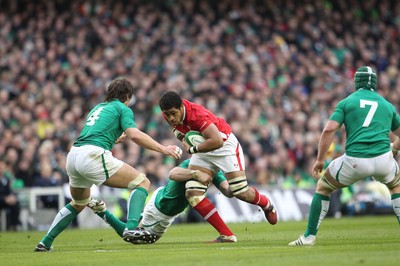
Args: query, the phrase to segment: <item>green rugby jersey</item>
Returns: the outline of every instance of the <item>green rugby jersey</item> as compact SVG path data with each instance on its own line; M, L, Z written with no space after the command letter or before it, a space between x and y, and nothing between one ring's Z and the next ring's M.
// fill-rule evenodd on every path
M85 145L92 145L101 147L107 150L111 150L115 142L127 128L136 128L136 125L134 121L134 115L132 110L124 104L118 100L112 100L114 101L100 103L91 110L87 117L86 122L79 136L73 145L77 147Z
M189 204L185 196L185 182L178 182L173 180L169 180L165 187L161 188L158 192L155 199L155 205L158 210L162 213L169 216L174 216L184 211ZM221 182L222 182L226 179L221 170L213 177L213 184L218 188ZM178 166L187 169L190 161L190 159L187 159Z
M397 129L400 125L400 118L396 111L395 107L376 92L369 90L359 89L338 103L333 113L329 119L336 121L341 125L344 124L346 131L346 154L352 157L363 158L369 158L378 156L390 150L390 143L389 132Z

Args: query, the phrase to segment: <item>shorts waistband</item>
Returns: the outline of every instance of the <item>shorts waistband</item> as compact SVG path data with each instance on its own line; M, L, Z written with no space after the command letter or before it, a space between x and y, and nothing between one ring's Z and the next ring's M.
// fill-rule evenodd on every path
M104 148L92 145L85 145L81 146L72 146L70 150L73 151L85 150L90 149L99 149L104 150Z

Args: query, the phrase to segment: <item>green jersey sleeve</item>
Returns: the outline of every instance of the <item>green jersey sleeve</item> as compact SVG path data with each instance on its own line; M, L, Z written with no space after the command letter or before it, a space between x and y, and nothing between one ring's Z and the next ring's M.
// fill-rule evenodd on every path
M334 111L331 115L329 119L329 120L333 120L337 122L341 125L343 124L345 116L344 114L344 110L345 100L341 100L336 106Z
M400 126L400 117L396 111L395 107L392 104L393 112L393 117L392 122L391 131L393 131L397 130Z
M121 127L123 130L124 131L128 128L135 128L137 127L134 121L134 115L132 110L124 105L124 106L121 111L121 118L120 123Z
M224 172L220 171L214 176L212 183L216 186L215 187L219 188L219 186L222 182L226 180L226 178L223 173Z

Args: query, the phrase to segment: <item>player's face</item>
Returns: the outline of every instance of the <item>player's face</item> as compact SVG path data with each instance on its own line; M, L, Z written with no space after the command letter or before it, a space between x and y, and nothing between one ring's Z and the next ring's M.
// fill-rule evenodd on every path
M169 123L174 127L179 125L182 121L183 117L183 107L181 108L171 108L163 111L164 114Z

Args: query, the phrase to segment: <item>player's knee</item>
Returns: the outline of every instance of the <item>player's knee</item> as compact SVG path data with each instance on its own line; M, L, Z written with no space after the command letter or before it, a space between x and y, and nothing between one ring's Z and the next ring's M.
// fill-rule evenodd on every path
M139 186L144 188L147 190L149 190L151 185L151 183L150 181L144 173L141 173L131 181L128 185L128 189L132 190Z
M324 195L328 195L330 194L338 188L338 187L327 179L324 174L318 181L317 184L316 192Z
M185 187L186 191L198 191L203 193L204 194L207 190L208 187L205 185L197 181L193 180L190 180L186 182Z
M78 211L79 212L80 212L86 207L89 202L90 202L91 198L89 197L88 199L80 200L78 200L72 199L71 203L72 207Z
M185 186L186 190L185 195L189 203L192 207L196 206L197 204L205 198L205 194L207 190L207 186L206 186L201 183L197 181L191 180L190 180L186 182Z
M400 193L400 175L397 175L392 181L386 184L385 184L388 188L392 194L395 193Z
M192 207L194 207L199 203L205 198L205 194L201 194L203 195L196 195L188 196L186 197L189 203Z
M89 198L82 200L80 200L72 199L72 203L76 206L85 206L90 202L91 198L89 196Z
M228 179L229 187L235 197L239 197L240 198L243 194L247 192L249 188L248 185L247 181L246 176L241 176L233 178L229 180Z

